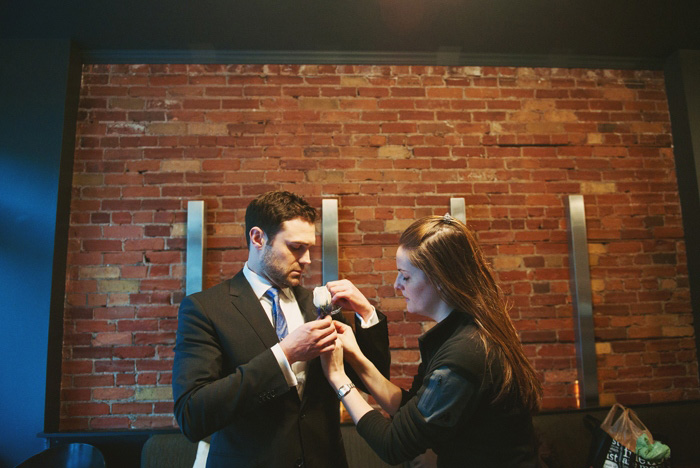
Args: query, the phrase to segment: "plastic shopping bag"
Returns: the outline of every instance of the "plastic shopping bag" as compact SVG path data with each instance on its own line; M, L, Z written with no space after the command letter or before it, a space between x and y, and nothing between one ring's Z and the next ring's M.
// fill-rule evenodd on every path
M590 422L593 418L586 422L594 436L589 456L589 466L593 468L670 468L670 448L658 442L654 442L650 432L633 411L616 403L610 410L605 419L599 426ZM656 456L652 459L648 459L643 456L652 453ZM655 450L651 450L652 445Z
M633 411L621 405L616 403L611 408L601 426L601 428L620 444L635 453L637 440L641 435L646 434L649 440L653 444L653 439L650 432Z

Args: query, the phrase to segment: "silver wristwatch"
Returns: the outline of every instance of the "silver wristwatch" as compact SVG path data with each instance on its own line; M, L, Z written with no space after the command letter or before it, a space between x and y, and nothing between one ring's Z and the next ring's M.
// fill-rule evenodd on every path
M338 399L340 400L350 392L355 386L352 382L345 384L340 387L339 388L337 392Z

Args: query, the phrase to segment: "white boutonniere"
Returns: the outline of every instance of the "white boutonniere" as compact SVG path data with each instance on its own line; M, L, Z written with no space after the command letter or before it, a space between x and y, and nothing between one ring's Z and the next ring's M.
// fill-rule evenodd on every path
M334 309L333 307L331 294L325 286L324 286L314 288L313 293L313 302L316 308L316 311L319 318L323 318L328 315L332 315L341 311L341 307Z

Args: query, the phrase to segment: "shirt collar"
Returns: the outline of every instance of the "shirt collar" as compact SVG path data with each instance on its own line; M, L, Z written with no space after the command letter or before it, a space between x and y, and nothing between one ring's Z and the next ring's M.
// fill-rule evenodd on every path
M257 298L261 299L266 292L273 286L267 279L251 270L246 262L243 268L243 273L248 282L251 286ZM290 288L284 288L280 290L285 299L290 297Z

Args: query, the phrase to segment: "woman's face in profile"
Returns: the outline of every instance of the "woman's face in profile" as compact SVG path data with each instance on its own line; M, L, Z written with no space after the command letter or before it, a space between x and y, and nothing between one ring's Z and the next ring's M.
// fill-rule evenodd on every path
M398 274L393 287L400 292L406 300L408 312L425 316L436 319L435 314L441 310L442 301L436 289L428 280L427 276L410 262L407 252L402 247L398 247L396 259Z

